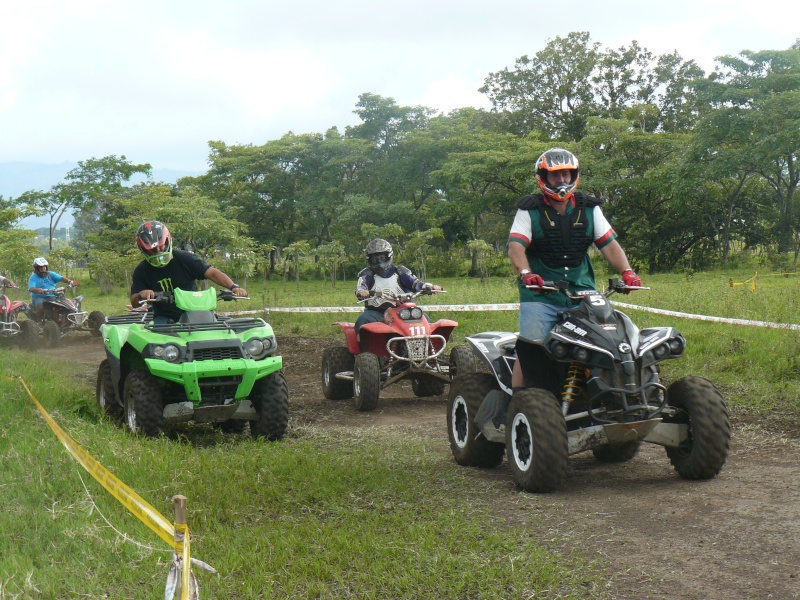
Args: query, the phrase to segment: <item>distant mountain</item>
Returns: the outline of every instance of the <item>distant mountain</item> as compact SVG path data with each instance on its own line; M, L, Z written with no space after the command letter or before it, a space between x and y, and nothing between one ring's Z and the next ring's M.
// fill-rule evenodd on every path
M45 164L44 163L21 162L0 162L0 195L6 199L18 196L27 191L45 191L63 181L69 171L78 167L78 163ZM189 176L196 176L204 174L200 172L153 168L151 180L174 184L178 179ZM47 227L49 222L46 218L30 218L22 221L23 226L29 228ZM137 176L131 179L132 184L144 182L145 177ZM71 225L72 221L71 215L65 223L62 219L61 225Z

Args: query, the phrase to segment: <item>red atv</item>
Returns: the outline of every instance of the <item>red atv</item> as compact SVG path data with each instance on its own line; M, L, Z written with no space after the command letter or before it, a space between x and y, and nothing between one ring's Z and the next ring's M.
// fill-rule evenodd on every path
M344 332L347 346L326 349L323 355L322 376L323 393L327 399L336 400L354 397L358 411L373 411L377 406L380 390L403 379L411 379L413 393L418 397L443 395L446 384L458 374L472 372L476 369L474 357L467 346L458 346L450 353L449 360L441 356L457 322L445 318L431 323L421 309L412 301L420 295L438 293L434 290L424 289L415 293L396 294L388 290L372 295L371 300L379 299L388 304L383 322L367 323L360 328L358 341L352 322L337 322Z
M22 301L12 301L5 293L5 289L12 287L5 279L0 286L0 339L5 340L13 340L19 343L22 347L34 349L38 341L39 330L36 323L25 319L18 321L19 313L25 314L29 309L28 304Z
M61 286L48 291L48 296L42 301L43 313L39 318L31 305L27 312L29 318L38 321L46 347L55 347L63 336L71 331L87 331L94 337L100 337L100 326L105 323L105 315L99 311L88 313L82 310L83 295L79 295L72 298L66 296L66 287ZM67 286L72 290L75 286L71 284Z

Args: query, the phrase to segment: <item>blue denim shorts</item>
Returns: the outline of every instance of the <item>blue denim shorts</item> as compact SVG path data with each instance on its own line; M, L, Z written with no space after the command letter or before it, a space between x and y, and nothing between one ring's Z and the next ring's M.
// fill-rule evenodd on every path
M542 343L546 336L557 322L557 314L565 309L565 307L550 304L543 302L520 302L519 325L519 337L527 341L538 343Z

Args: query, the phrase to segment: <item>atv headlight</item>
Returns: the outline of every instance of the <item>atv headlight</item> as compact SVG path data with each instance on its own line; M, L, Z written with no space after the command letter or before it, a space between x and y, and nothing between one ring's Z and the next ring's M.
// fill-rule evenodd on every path
M589 358L590 352L585 348L576 346L572 350L571 354L576 361L581 362L586 362Z
M685 343L683 338L675 338L669 341L669 346L670 350L673 355L679 355L683 353L685 347Z
M656 358L661 359L667 354L670 349L668 344L662 344L653 349L653 353Z
M417 320L421 319L423 314L421 309L417 307L416 307L411 310L411 318L415 320Z
M172 344L168 344L164 346L155 346L153 349L153 356L168 362L177 362L180 357L180 351L178 347Z
M258 338L252 338L245 343L245 348L248 354L252 358L259 358L265 351L265 346L263 340Z
M411 317L411 310L407 308L404 308L399 311L399 317L404 320L409 320Z
M249 356L253 359L257 360L263 358L273 348L274 344L272 338L251 338L244 343L244 347Z
M560 359L565 357L568 351L568 347L562 343L556 343L550 348L555 357Z

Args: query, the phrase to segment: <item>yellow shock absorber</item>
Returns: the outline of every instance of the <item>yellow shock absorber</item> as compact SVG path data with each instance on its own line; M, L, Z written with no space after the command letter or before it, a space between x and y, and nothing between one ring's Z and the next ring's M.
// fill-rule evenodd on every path
M562 393L562 411L566 414L571 404L577 397L583 385L584 379L582 367L577 363L571 363L569 367Z

